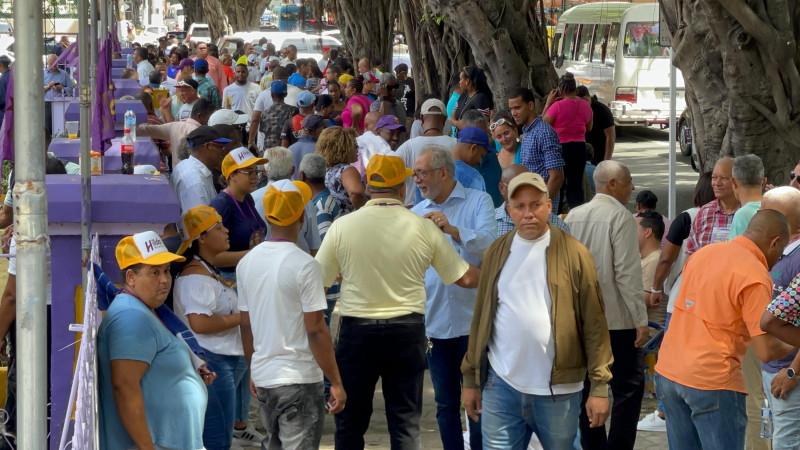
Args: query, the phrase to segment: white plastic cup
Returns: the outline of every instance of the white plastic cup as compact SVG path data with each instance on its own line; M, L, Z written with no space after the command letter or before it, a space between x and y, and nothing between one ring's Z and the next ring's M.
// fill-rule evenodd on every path
M68 136L69 139L77 139L78 137L79 126L79 122L77 121L66 121L65 126Z

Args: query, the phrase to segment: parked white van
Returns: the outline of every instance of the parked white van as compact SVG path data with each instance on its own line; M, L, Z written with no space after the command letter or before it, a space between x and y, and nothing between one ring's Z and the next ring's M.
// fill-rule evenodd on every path
M618 2L601 2L581 5L568 9L559 19L552 42L551 54L558 74L573 73L578 83L586 85L592 94L597 94L599 100L610 107L618 126L665 124L669 122L669 81L670 63L668 49L659 46L659 3L637 4ZM677 111L681 111L686 107L683 75L677 71Z

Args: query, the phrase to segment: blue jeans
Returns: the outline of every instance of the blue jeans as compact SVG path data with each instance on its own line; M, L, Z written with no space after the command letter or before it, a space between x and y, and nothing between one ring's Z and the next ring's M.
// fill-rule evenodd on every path
M440 339L430 338L433 346L427 356L428 365L434 389L437 408L437 419L444 450L458 449L463 450L464 446L461 423L461 392L462 382L460 366L466 352L469 335L450 339ZM481 450L482 446L481 427L480 422L474 422L469 418L470 444L471 450Z
M249 407L252 396L249 388L250 372L246 359L242 356L237 364L234 375L235 387L234 422L249 422Z
M663 341L663 336L664 336L669 325L670 320L672 315L672 313L667 313L664 328L664 333L662 336L662 343ZM664 411L663 403L659 398L657 401L657 409L660 413Z
M244 360L243 356L222 355L213 353L206 349L206 361L210 370L216 373L216 378L213 383L207 386L208 396L208 402L206 410L203 434L203 442L207 450L226 449L230 448L232 441L233 428L235 412L236 384L236 376L240 361Z
M747 424L746 403L746 394L728 390L699 390L679 384L656 373L655 377L657 396L663 402L670 450L743 450L745 445L745 433Z
M771 394L771 382L776 374L767 372L762 370L763 386L765 393L773 411L773 431L772 446L773 450L794 450L800 448L800 407L800 388L796 387L787 393L784 399L776 399Z
M484 450L523 450L528 447L532 434L536 433L544 448L555 450L580 449L575 444L577 440L580 406L582 393L547 396L535 395L522 393L513 388L494 372L490 366L482 395L482 403L483 411L481 417Z

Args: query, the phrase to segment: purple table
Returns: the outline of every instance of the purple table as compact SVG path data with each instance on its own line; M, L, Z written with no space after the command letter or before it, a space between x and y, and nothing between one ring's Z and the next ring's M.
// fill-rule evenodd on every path
M59 350L75 342L76 334L68 330L69 323L77 323L75 297L81 285L81 261L80 238L81 214L81 177L72 175L46 175L49 223L48 228L52 249L51 272L52 297L51 326L53 351L48 356L51 361L51 395L52 407L51 436L60 436L63 420L55 420L65 416L76 353L73 346L61 351ZM143 231L152 230L161 235L165 226L176 221L179 216L179 203L165 176L125 175L102 175L92 177L92 217L91 234L100 233L99 247L103 270L113 282L117 282L119 271L115 258L115 247L122 237ZM50 440L51 449L56 449L59 441L55 438Z
M138 137L134 144L134 165L150 164L158 168L160 164L160 153L150 137ZM80 147L81 139L73 139L59 138L53 140L47 150L53 153L59 158L75 163L79 163ZM121 138L116 138L112 140L112 145L104 154L103 169L105 174L118 173L121 171Z
M114 68L126 68L127 66L127 62L124 58L122 59L114 60L113 58L111 61L111 67Z
M124 64L123 67L116 67L112 66L111 71L111 75L112 79L118 79L121 77L122 73L125 68Z
M115 90L114 95L115 99L119 99L123 96L128 95L134 96L142 91L138 81L133 79L121 79L112 77L113 82L115 86Z
M147 123L147 113L141 101L137 100L119 100L115 102L115 124L124 124L124 115L126 112L128 107L132 107L137 119L137 123ZM65 121L80 121L80 106L78 102L73 102L67 106L65 114Z
M132 54L134 53L133 48L122 48L120 51L121 55L125 56L124 55L128 54ZM124 58L122 59L124 60Z
M134 144L134 165L140 165L149 164L158 169L160 165L160 153L150 137L138 137ZM121 156L121 138L113 138L111 147L105 152L103 162L103 169L105 174L114 173L119 173L122 167Z

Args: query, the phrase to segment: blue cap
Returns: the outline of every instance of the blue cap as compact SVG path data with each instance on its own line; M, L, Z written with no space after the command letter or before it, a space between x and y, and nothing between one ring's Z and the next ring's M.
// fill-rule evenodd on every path
M304 88L306 85L306 81L304 77L300 74L298 73L293 73L288 79L288 84L295 86L302 87Z
M208 70L208 64L206 60L201 58L197 58L194 62L194 69L197 70L204 70L202 69Z
M273 81L270 86L270 89L273 94L279 95L283 95L287 94L287 86L286 82L278 80L277 81Z
M298 96L297 101L297 107L307 107L311 106L315 103L316 99L315 95L309 91L301 91Z
M467 127L460 131L458 135L458 142L479 145L485 148L489 152L494 153L498 152L495 147L490 145L488 136L484 131L477 127Z

